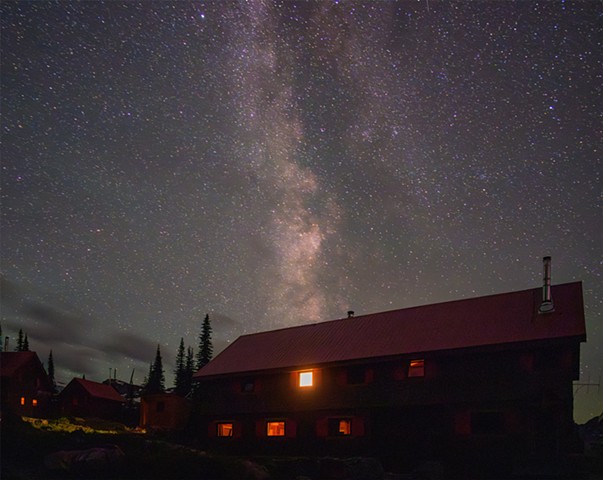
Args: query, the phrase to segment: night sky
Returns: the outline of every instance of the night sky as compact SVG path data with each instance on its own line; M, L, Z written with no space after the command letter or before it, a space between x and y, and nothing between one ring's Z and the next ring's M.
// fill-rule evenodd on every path
M217 352L240 334L344 317L349 309L361 314L537 287L542 283L542 256L552 255L553 284L583 280L589 342L582 349L582 381L598 382L603 369L601 154L603 147L603 3L599 1L268 1L20 2L1 0L2 191L2 329L14 350L16 333L21 327L44 363L52 349L58 380L64 383L75 375L102 382L115 367L119 378L141 383L160 343L169 387L179 338L196 348L204 314L209 312ZM576 395L576 419L582 422L603 411L603 390L582 388Z

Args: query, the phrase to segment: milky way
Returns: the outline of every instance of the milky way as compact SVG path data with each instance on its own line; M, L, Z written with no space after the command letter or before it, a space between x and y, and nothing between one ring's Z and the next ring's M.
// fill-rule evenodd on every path
M349 308L359 314L536 287L541 283L541 256L553 256L553 283L583 280L589 340L582 350L582 381L595 380L602 374L601 183L603 52L600 2L484 2L223 1L201 2L2 2L2 329L12 339L22 327L44 362L51 348L61 381L80 374L101 381L115 367L125 379L134 367L140 382L160 342L169 375L180 338L195 347L204 313L212 317L217 351L243 333L344 317ZM581 390L576 397L576 417L583 421L600 412L603 395Z

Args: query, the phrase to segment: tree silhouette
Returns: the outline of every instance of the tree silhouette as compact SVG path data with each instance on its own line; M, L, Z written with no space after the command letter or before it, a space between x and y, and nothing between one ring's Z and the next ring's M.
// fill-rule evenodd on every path
M148 394L161 393L165 391L165 378L159 344L158 344L155 358L154 362L151 366L149 374L148 380L145 387L145 393Z
M26 333L23 342L22 351L29 351L29 346L28 337Z
M0 322L0 352L4 351L3 350L3 344L2 327Z
M23 337L23 332L21 328L18 333L17 344L15 351L19 352L23 351L24 340Z
M175 381L175 393L182 396L186 395L188 393L187 386L187 379L186 362L184 342L183 338L181 338L176 358Z
M208 313L206 314L202 326L202 330L200 335L200 339L199 350L197 354L197 368L199 369L206 365L211 359L213 355L213 347L211 339L212 331Z
M194 360L194 352L193 348L189 346L187 350L186 363L185 361L186 379L187 393L191 391L192 385L192 377L194 373L195 369Z
M50 350L48 361L47 371L49 379L51 383L52 392L56 394L56 390L55 371L54 366L53 355L52 350Z

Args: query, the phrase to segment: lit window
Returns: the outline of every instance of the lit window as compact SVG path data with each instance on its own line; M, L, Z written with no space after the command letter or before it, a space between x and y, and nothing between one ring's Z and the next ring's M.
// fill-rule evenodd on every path
M21 406L25 405L25 397L21 397L20 400L20 405L23 405Z
M425 374L424 364L424 360L422 359L419 359L415 360L411 360L409 366L408 373L408 377L423 377Z
M328 424L329 436L346 436L351 435L351 419L347 418L330 418Z
M285 434L285 422L283 421L270 421L272 422L267 422L267 436L271 437L276 436L284 436Z
M38 405L38 403L37 399L32 399L32 406L34 406L34 407Z
M309 387L313 386L313 372L311 371L305 371L303 372L299 372L299 387Z
M217 436L220 437L232 437L233 435L233 424L231 423L218 423L217 426Z

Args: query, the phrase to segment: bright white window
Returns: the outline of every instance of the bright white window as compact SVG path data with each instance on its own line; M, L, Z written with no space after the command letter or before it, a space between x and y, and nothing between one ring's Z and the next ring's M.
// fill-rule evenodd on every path
M303 372L299 372L299 387L309 387L313 386L313 372L311 371L305 371Z

